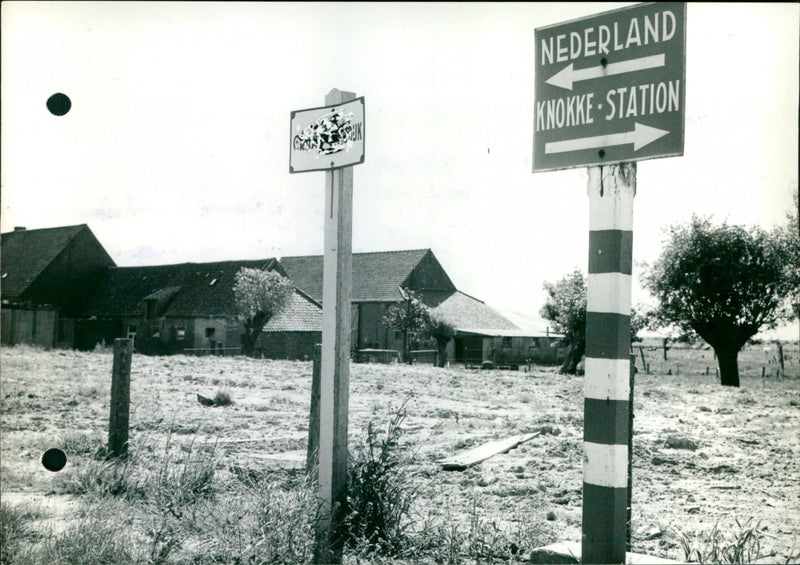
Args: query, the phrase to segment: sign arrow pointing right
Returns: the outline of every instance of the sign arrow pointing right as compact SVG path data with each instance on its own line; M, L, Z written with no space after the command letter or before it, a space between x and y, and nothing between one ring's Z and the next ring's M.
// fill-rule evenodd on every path
M546 143L545 148L545 154L561 153L589 149L601 148L632 143L634 147L634 152L670 133L669 131L644 125L636 122L633 131L589 137Z

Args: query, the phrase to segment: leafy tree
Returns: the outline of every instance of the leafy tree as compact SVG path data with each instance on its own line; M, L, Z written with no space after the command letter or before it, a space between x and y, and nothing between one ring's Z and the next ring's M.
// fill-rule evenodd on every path
M436 342L438 354L438 367L444 367L446 354L446 347L455 334L455 329L451 323L439 313L434 311L429 314L429 318L426 330L427 335Z
M540 311L540 315L553 323L556 331L564 334L566 344L569 348L566 358L560 369L561 374L576 374L577 366L585 352L586 344L586 303L587 289L586 278L578 268L555 283L545 282L544 289L547 293L547 298L545 304Z
M715 227L708 219L693 217L690 222L673 226L660 256L644 277L645 286L660 302L655 314L660 325L674 324L684 331L694 331L715 350L719 362L721 385L739 387L738 352L761 327L772 328L780 320L790 316L787 298L791 290L788 273L789 253L782 238L758 228L748 230L741 226L723 224Z
M786 275L789 283L789 300L795 317L800 317L800 194L796 184L792 191L792 203L786 215L786 223L780 228L778 232L788 253L787 271Z
M632 307L630 315L631 333L631 342L642 342L643 338L638 335L640 331L648 327L649 321L652 314L647 311L645 311L641 308Z
M423 334L428 324L429 318L429 311L422 301L420 296L412 290L400 288L402 299L396 303L389 305L383 319L384 325L391 327L403 333L403 360L411 364L409 342Z
M262 329L273 317L285 308L294 292L294 288L290 280L276 272L243 267L236 274L233 289L235 300L236 315L244 324L244 333L242 337L243 354L253 356L255 346Z

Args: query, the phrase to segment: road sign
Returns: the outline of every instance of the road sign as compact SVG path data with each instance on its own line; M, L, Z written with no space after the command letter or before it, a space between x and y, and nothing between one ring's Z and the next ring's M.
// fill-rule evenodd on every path
M535 30L535 87L533 172L606 164L682 155L684 134L686 8L684 3L659 2L637 5Z
M290 173L294 173L334 169L364 163L364 137L365 131L364 108L364 97L360 97L346 103L295 111L291 112L290 153Z

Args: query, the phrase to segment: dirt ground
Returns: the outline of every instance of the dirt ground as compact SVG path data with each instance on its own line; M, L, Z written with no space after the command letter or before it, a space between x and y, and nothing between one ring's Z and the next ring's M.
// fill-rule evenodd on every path
M410 469L417 492L414 512L420 522L436 516L459 524L479 519L483 527L526 540L548 543L580 540L582 469L583 378L558 375L554 367L535 366L517 371L467 370L462 366L439 369L420 365L352 364L350 388L350 446L363 444L369 421L382 429L404 402L407 412L400 445L413 457ZM764 562L784 562L800 550L800 381L797 345L785 348L788 377L776 378L775 347L751 346L740 355L742 386L738 389L720 387L711 350L670 350L667 362L653 344L636 350L640 369L642 352L650 366L636 375L634 412L633 509L633 551L682 560L678 531L694 536L715 526L735 529L735 522L758 521ZM312 363L212 357L147 357L135 353L131 368L131 449L144 442L165 442L168 434L182 441L216 441L222 457L220 474L234 465L252 469L303 468L306 452ZM79 453L88 440L103 444L108 424L112 352L41 351L19 345L0 351L0 474L2 498L12 502L54 501L42 507L57 514L59 498L52 495L60 475L81 464ZM484 442L539 430L544 433L511 451L464 471L442 471L437 461ZM44 470L39 458L50 446L66 450L69 464L59 474ZM213 396L219 391L228 392L235 403L227 407L203 407L195 395ZM60 511L76 501L63 499Z

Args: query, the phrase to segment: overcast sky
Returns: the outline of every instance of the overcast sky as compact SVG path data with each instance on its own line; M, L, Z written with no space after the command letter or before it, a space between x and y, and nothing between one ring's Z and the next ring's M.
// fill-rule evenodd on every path
M543 301L542 283L587 265L588 209L586 168L532 174L535 29L632 4L628 3L277 3L3 2L2 19L2 231L87 223L119 266L321 254L323 242L324 173L289 174L289 112L322 105L332 87L365 96L366 161L354 168L354 252L431 248L458 288L498 308L536 315ZM639 162L634 218L634 259L637 264L657 258L666 226L700 214L735 223L771 227L783 222L798 175L798 3L687 4L685 155ZM73 108L62 117L51 115L44 102L57 91L69 95ZM635 289L634 304L648 298Z

